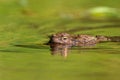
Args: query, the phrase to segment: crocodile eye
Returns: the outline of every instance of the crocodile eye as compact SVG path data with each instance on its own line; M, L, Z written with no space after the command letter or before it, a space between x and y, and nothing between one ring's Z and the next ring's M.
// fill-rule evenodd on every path
M63 37L63 40L67 40L67 37Z

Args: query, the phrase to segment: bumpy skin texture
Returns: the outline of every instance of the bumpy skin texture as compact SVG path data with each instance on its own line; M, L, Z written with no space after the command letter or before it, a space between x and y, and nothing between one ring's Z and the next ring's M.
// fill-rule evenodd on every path
M50 43L62 44L72 46L82 46L80 47L85 46L92 46L99 42L108 41L110 40L107 38L107 37L99 35L98 36L94 36L82 34L80 35L74 35L74 36L67 33L57 33L59 34L55 34L51 36Z
M52 41L53 43L66 44L66 45L69 44L69 45L72 44L71 40L72 38L70 34L64 33L60 33L52 35Z
M108 41L108 38L104 36L99 36L101 35L97 36L85 35L86 34L76 35L71 35L67 33L58 33L56 34L52 34L54 35L50 36L50 38L49 42L48 42L51 48L52 53L50 54L54 55L58 53L61 53L62 56L67 57L68 49L69 48L73 46L78 46L82 47L87 46L94 46L96 43L104 41Z
M100 42L111 41L111 39L106 36L98 35L96 37L99 43Z
M88 46L92 46L96 44L97 42L97 38L93 36L89 35L77 35L73 40L73 44L74 42L73 46L81 46L79 47Z

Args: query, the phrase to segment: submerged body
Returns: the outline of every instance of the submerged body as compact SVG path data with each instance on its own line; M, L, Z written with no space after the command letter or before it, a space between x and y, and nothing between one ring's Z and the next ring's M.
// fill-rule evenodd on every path
M49 43L52 53L50 54L54 55L58 53L61 53L62 56L67 57L68 49L72 47L73 46L85 47L88 46L93 46L98 43L104 41L108 41L108 38L104 36L94 36L82 34L78 35L71 35L67 33L58 33L53 35L50 37L50 39Z

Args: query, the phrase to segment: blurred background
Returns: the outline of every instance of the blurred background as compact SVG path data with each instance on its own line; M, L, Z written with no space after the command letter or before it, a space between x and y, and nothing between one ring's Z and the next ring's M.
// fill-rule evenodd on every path
M25 41L27 37L29 40L29 41L35 39L35 41L41 42L43 41L44 43L45 36L48 35L53 34L51 33L61 32L76 33L87 33L81 31L82 29L80 28L94 27L109 26L113 25L115 28L117 23L117 27L120 19L119 3L120 1L118 0L113 1L111 0L102 1L96 0L58 0L43 0L45 1L37 0L0 0L0 28L1 34L3 34L3 38L1 38L1 39L9 41L14 40L19 42L18 40L22 41L21 38ZM97 34L93 32L92 32L88 32L88 34ZM113 34L106 34L106 32L105 35L115 35ZM104 34L104 33L98 33L100 34ZM10 35L6 37L5 38L6 35ZM29 38L30 36L30 40Z

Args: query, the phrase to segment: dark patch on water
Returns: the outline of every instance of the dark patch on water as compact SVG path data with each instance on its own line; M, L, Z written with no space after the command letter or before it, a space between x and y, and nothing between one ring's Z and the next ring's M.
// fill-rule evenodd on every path
M96 48L98 47L94 48L83 48L75 47L71 49L74 50L96 50L109 49L113 49L111 48Z
M112 25L107 25L92 27L94 26L87 27L83 27L85 26L78 28L72 29L65 32L72 32L72 33L80 31L93 30L98 29L111 28L120 28L120 24L110 24Z
M34 45L25 44L27 45L23 44L25 45L21 44L17 44L19 45L15 45L13 46L20 47L28 48L37 49L48 49L49 47L50 46L39 45L32 44Z
M108 50L101 50L101 53L114 54L120 54L120 50L118 49L119 50L110 49Z
M18 53L24 52L25 51L15 50L10 49L12 50L2 49L4 50L0 50L0 52L7 52Z
M83 76L87 76L85 77L92 76L90 77L95 76L101 76L99 77L105 76L109 76L109 74L105 72L92 72L94 73L90 73L80 74Z

